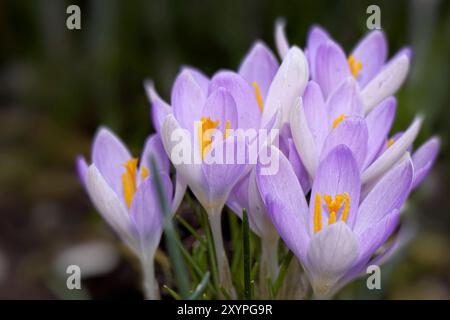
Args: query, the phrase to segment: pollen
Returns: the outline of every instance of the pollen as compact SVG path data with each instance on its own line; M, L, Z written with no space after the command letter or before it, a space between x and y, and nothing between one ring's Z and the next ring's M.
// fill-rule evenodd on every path
M354 78L357 78L358 75L363 66L361 62L361 61L354 59L356 58L352 55L351 54L348 58L348 64L351 72Z
M337 117L337 118L333 120L332 124L332 128L335 129L339 124L341 122L347 118L346 115L342 114L341 115Z
M137 189L136 173L137 169L138 159L134 157L122 165L125 167L125 172L121 175L122 180L122 184L123 188L125 201L128 208L130 208L134 195ZM141 178L144 179L149 176L149 171L146 167L142 166L141 171Z
M338 217L339 210L343 207L341 215L341 220L346 222L348 218L348 214L350 207L350 197L346 191L342 194L337 194L334 198L330 195L324 195L323 199L327 208L328 214L328 226L334 223L337 221ZM315 197L314 210L314 233L319 232L322 228L322 208L321 195L317 192Z
M316 195L315 199L314 214L314 221L313 219L314 226L314 233L315 233L319 232L322 228L322 224L321 207L321 196L319 192L317 192Z
M252 85L254 87L256 100L257 100L258 106L262 114L264 108L263 101L260 89L257 82L253 80Z
M219 120L212 121L210 117L202 117L200 120L200 124L198 128L199 141L200 147L200 152L202 161L211 148L213 136L213 130L217 128L219 124ZM225 126L224 139L228 138L228 131L230 128L230 122L231 121L227 120Z

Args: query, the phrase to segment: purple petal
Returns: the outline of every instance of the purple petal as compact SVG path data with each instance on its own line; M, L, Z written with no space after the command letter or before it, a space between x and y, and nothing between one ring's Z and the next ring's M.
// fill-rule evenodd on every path
M374 187L363 201L359 209L358 214L354 228L355 233L360 234L381 220L395 209L400 209L406 199L411 187L413 176L413 167L411 159L407 159L389 171Z
M392 125L395 116L396 106L396 100L394 97L390 97L382 102L369 113L366 118L366 122L368 130L368 152L365 161L364 169L371 164L379 152L386 140L388 134Z
M111 131L105 128L100 128L94 139L92 150L92 160L98 170L109 185L121 199L123 198L122 175L125 171L124 164L132 158L128 150L118 137L114 135Z
M337 194L342 194L347 193L350 199L350 208L348 214L347 222L351 227L353 225L358 208L361 187L360 180L359 169L351 151L346 145L339 145L329 152L329 153L320 163L315 176L312 188L309 213L308 218L309 234L314 235L314 219L315 199L318 192L322 196L329 195L334 199ZM322 225L325 226L328 224L328 211L322 197ZM337 218L340 219L339 212Z
M307 47L309 63L311 71L311 79L317 79L316 70L316 61L317 51L321 44L326 43L331 38L326 31L319 26L313 26L310 30L307 37Z
M271 83L277 71L279 65L271 50L262 42L258 41L251 49L242 62L238 72L250 85L255 81L258 85L264 102L265 100Z
M307 171L302 162L299 156L294 143L292 139L289 139L288 142L289 146L288 155L289 162L290 162L295 173L305 194L308 193L311 187L309 180L309 176Z
M229 194L236 184L248 171L247 158L242 162L238 162L238 154L237 150L241 150L246 147L244 141L236 141L232 139L227 139L217 144L217 149L213 146L208 154L206 154L205 158L201 165L201 179L198 188L202 188L201 193L197 192L197 196L204 207L219 207L224 205L227 199ZM223 149L222 157L218 156L214 151Z
M210 79L203 73L199 70L195 68L187 66L183 66L181 71L187 70L194 78L197 83L203 91L205 95L207 95Z
M375 30L366 35L356 46L352 54L354 58L362 63L362 68L358 74L357 79L362 88L380 71L386 60L387 54L387 44L383 31Z
M438 154L440 147L440 142L439 138L433 137L425 143L414 153L412 157L414 169L414 180L412 188L416 188L425 178L428 174L433 165L436 158Z
M361 99L359 95L359 91L356 83L352 77L347 78L332 92L327 101L326 109L328 110L329 114L329 121L330 128L333 121L342 115L348 116L355 116L362 117L364 114Z
M268 212L275 227L286 244L300 259L304 258L306 254L307 242L308 238L305 227L305 220L308 209L303 191L291 166L287 158L275 147L272 145L270 151L274 159L278 159L279 163L277 172L271 175L264 175L264 165L258 160L256 168L256 175L257 183L262 199L264 199Z
M168 114L172 112L172 108L159 96L155 89L152 81L146 80L144 83L144 87L148 98L151 104L151 120L154 128L156 132L160 132L160 129L165 118Z
M242 210L249 207L248 190L250 173L238 181L230 193L230 194L226 203L235 214L242 218Z
M130 217L134 225L135 230L141 243L141 249L149 255L157 248L162 233L163 225L163 215L159 201L157 190L153 178L149 177L143 182L139 186L133 198L130 209ZM165 174L163 173L159 175L161 180L166 203L170 206L172 195L172 184L170 178Z
M200 120L202 109L206 101L206 96L203 90L196 80L193 74L188 70L183 70L177 77L173 87L171 100L173 109L173 113L180 126L188 130L192 133L195 134L194 126L195 122Z
M400 214L398 209L394 209L393 211L377 222L373 225L369 227L358 236L359 240L359 256L356 264L359 264L363 266L366 265L369 260L375 252L378 249L385 243L395 230L399 224L400 218Z
M145 143L144 149L141 156L140 161L140 172L142 172L142 168L144 165L147 170L151 169L151 165L150 158L154 157L155 160L158 167L159 171L169 175L170 169L170 165L169 160L165 151L161 140L159 134L153 134L148 137Z
M356 117L350 117L343 120L330 132L325 141L321 153L320 159L324 159L332 149L338 145L342 144L348 147L352 151L354 159L356 160L359 169L362 169L367 154L368 130L364 118Z
M327 42L323 43L318 47L315 64L316 79L314 79L319 85L326 99L346 78L351 76L350 70L347 61L344 51L334 42L329 39Z
M88 168L88 165L84 157L80 155L78 155L76 159L76 168L78 176L84 188L86 188L86 176Z
M209 94L221 87L225 88L230 93L236 104L236 108L238 116L237 127L244 129L253 128L259 128L260 125L261 113L258 106L254 90L252 87L243 77L236 73L228 71L221 71L213 76L209 88Z
M303 103L305 115L308 123L309 128L319 149L321 148L326 137L330 129L329 124L328 113L325 107L325 103L319 85L313 81L310 81L307 86L304 93L303 98Z
M236 129L238 125L238 118L237 109L235 101L229 91L222 87L219 87L209 95L209 96L202 111L202 117L209 117L213 121L219 121L218 126L215 128L218 130L224 135L226 131L228 123L230 129Z

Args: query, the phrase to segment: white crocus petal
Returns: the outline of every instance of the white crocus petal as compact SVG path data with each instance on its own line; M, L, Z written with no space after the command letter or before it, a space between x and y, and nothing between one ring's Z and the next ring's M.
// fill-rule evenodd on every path
M287 54L289 50L289 44L285 34L285 20L283 19L279 19L276 21L275 30L275 41L278 53L282 60L283 59L284 59Z
M318 162L318 152L316 144L313 136L308 126L307 120L305 114L302 99L298 98L295 103L291 111L290 120L290 125L293 138L295 146L305 167L309 174L312 179L314 177Z
M327 298L333 295L339 280L350 268L358 255L358 241L356 236L342 220L331 225L329 225L313 236L309 244L307 256L307 271L311 279L311 283L315 294L317 298Z
M121 238L131 249L137 253L139 252L136 241L131 233L130 221L128 212L123 203L105 180L94 164L89 166L86 181L86 187L89 195L96 208L102 216L118 234Z
M410 126L401 137L372 163L363 173L361 177L362 184L370 183L372 182L382 175L398 162L412 144L417 136L419 132L421 125L422 121L422 117L418 116L413 122Z
M387 97L393 95L400 87L408 74L410 62L407 55L404 54L388 63L385 68L380 71L362 90L361 95L363 101L364 109L366 114Z
M192 145L191 134L186 130L181 127L173 115L174 114L169 114L164 120L161 133L161 137L166 153L177 171L177 175L180 174L183 182L195 189L203 189L199 186L201 175L201 164L196 159L193 152L200 152L198 146ZM196 185L200 188L195 188Z
M295 46L293 46L288 52L273 80L269 89L267 99L265 104L261 122L261 127L265 127L272 119L278 109L281 109L281 126L288 122L289 113L297 97L302 95L307 84L309 75L308 70L308 65L307 60L302 51L302 50Z

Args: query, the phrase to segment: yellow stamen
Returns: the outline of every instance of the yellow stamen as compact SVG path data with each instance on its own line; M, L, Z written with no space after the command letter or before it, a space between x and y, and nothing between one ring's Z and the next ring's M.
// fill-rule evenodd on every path
M314 216L314 222L313 220L314 226L314 233L316 233L320 231L322 227L321 207L321 196L319 192L317 192L316 195L315 199Z
M350 198L348 193L346 192L344 192L345 201L345 205L341 216L342 221L346 222L348 217L348 213L350 208Z
M125 173L123 173L121 177L122 179L122 183L124 194L125 201L129 209L130 208L134 195L137 189L136 174L138 159L134 158L123 164L125 168ZM141 179L143 180L149 176L149 170L145 166L141 166Z
M263 101L260 89L256 81L253 81L252 84L253 88L254 87L256 99L257 100L258 106L261 112L263 112L263 107L264 109L263 102Z
M332 128L335 129L339 124L339 123L347 118L344 114L342 114L336 118L332 123Z
M136 191L136 169L138 161L138 159L131 159L122 165L126 168L126 172L122 174L122 182L124 194L125 201L128 207L130 207L134 195Z
M198 128L199 141L200 145L200 152L202 160L203 160L208 151L211 149L212 140L213 136L213 129L217 128L219 124L219 120L212 121L210 117L202 117L200 120L200 124ZM224 139L228 138L228 131L230 128L230 122L231 121L227 120L225 126Z
M392 138L390 138L387 143L388 147L388 148L392 146L394 144L395 140Z
M336 213L337 212L334 211L330 212L328 222L329 225L335 222L336 222Z
M332 224L332 223L336 222L336 217L337 213L341 207L345 199L345 195L340 194L336 194L334 202L331 196L329 195L324 195L324 200L327 206L329 213L329 217L328 224Z
M356 78L357 77L359 72L362 68L363 66L361 62L361 61L354 59L356 58L352 55L351 54L348 58L348 64L351 72L354 78Z

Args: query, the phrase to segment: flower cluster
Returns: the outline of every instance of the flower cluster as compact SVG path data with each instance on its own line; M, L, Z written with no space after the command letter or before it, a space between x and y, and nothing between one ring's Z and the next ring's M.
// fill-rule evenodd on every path
M144 269L146 290L149 298L159 298L159 290L154 277L153 259L163 231L163 221L154 182L155 173L160 176L171 211L175 214L188 186L206 212L212 233L220 283L232 298L235 294L222 236L221 213L225 205L240 216L247 209L250 228L261 240L260 278L275 280L279 272L278 251L280 238L295 255L300 263L316 297L330 297L346 284L363 273L369 264L382 264L402 242L396 231L400 223L401 210L410 192L417 187L430 171L439 149L439 139L434 137L413 152L412 145L420 129L423 118L419 115L405 131L390 135L397 105L394 95L406 78L411 60L411 49L401 49L391 58L387 60L387 42L381 30L372 31L359 42L348 56L324 29L313 26L308 35L305 50L288 43L284 31L284 23L278 22L275 28L275 41L281 62L263 42L257 42L245 57L237 71L220 70L210 78L195 68L184 67L175 79L169 104L160 97L150 81L144 83L151 106L153 126L156 131L146 142L140 159L132 157L121 141L106 128L99 129L94 141L90 166L81 156L76 160L79 176L92 201L100 213L141 261ZM267 173L263 152L268 152L277 163L275 171ZM155 159L160 172L151 172L149 162L151 156ZM170 159L175 169L175 187L170 178ZM262 136L261 129L276 132L276 137ZM259 155L254 163L249 161L252 150ZM181 151L188 161L175 161ZM233 132L255 133L242 135ZM237 161L240 154L245 161Z

